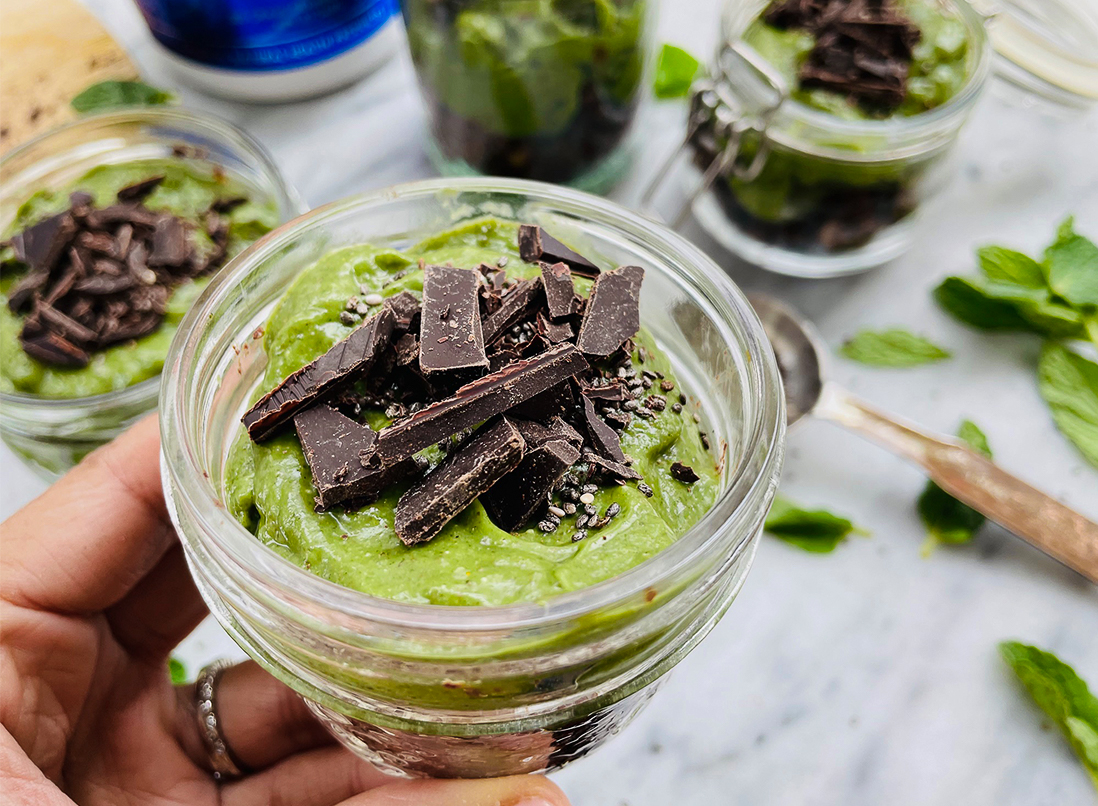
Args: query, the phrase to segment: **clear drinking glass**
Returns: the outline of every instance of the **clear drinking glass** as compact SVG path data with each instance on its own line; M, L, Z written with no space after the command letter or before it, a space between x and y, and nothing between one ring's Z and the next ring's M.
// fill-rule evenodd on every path
M429 115L431 156L440 172L449 175L487 174L568 184L603 193L620 179L629 163L627 139L644 90L650 28L658 0L401 0L411 54Z
M35 191L65 187L96 166L170 157L175 148L197 149L207 161L250 189L257 200L269 200L276 206L280 222L299 214L305 207L264 148L249 135L232 124L211 116L177 109L151 107L92 115L54 129L24 144L0 160L0 232L6 229L20 207ZM10 448L42 477L52 480L83 458L87 453L118 435L136 420L156 407L160 378L152 378L124 389L83 398L55 399L16 392L0 392L0 433Z
M748 571L781 468L784 442L784 400L776 364L757 317L739 290L702 252L679 236L609 202L569 189L518 180L461 179L417 183L326 205L269 234L236 258L188 312L170 352L160 399L165 494L198 586L217 619L252 658L299 693L342 743L380 767L401 774L452 777L493 776L555 769L597 747L629 721L652 695L660 678L704 636L731 603ZM671 358L683 387L699 400L699 413L722 465L723 491L711 510L677 542L646 562L605 582L542 602L493 607L417 605L377 598L334 584L281 558L238 523L224 507L226 456L266 363L261 329L272 307L299 274L329 250L364 242L402 248L468 219L485 216L537 223L606 265L635 264L645 267L641 321Z

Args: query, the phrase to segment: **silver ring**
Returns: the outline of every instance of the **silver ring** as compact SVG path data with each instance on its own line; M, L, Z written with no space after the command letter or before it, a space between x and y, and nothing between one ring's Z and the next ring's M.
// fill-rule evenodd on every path
M219 660L203 668L198 675L195 685L195 694L196 716L200 736L207 753L214 779L220 781L234 780L243 776L246 772L232 754L221 732L221 727L216 708L217 701L216 696L217 684L222 673L233 665L230 661Z

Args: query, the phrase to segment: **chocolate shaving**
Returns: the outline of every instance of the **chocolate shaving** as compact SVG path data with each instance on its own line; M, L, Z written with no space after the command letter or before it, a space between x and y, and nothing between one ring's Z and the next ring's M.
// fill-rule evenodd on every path
M589 260L566 246L543 230L539 225L521 225L518 234L518 243L520 255L525 262L532 263L564 263L575 273L588 278L595 278L601 270Z
M413 455L427 447L499 414L587 369L588 363L571 344L563 344L534 358L515 362L496 372L488 374L461 387L450 397L432 404L383 430L374 449L361 457L364 466L379 468Z
M256 403L242 418L250 437L257 442L269 438L300 411L366 374L383 349L389 345L392 333L394 318L391 310L383 307L378 314L372 317L321 356L292 374Z
M90 358L88 353L73 344L58 333L48 332L32 337L23 337L22 344L26 353L37 360L53 365L77 368L86 366Z
M696 472L691 467L679 462L674 462L670 467L671 475L678 481L688 484L692 484L698 481L700 478Z
M548 495L557 485L568 470L580 458L580 451L566 441L552 440L527 453L516 468L501 479L479 498L493 524L506 531L514 532L526 525L547 505Z
M583 413L582 423L588 441L593 447L598 455L619 463L624 463L626 458L621 448L617 433L599 417L591 400L585 395L581 394Z
M164 180L166 176L158 175L122 188L117 193L117 197L119 201L137 201L142 200L154 191Z
M485 368L489 365L485 352L478 298L479 279L475 271L450 267L429 265L425 267L420 336L420 367L426 374L476 368Z
M400 497L395 514L395 531L403 543L408 546L428 541L438 534L447 523L516 467L522 459L525 451L525 442L518 429L506 419L502 418L493 424L483 427Z
M559 319L569 316L575 311L576 295L571 271L565 263L560 262L553 264L541 264L541 276L546 295L547 305L550 318Z
M577 348L586 355L608 356L615 352L627 340L638 332L640 324L640 313L639 309L640 291L644 276L644 270L636 266L625 266L603 273L596 278L581 325L577 341Z

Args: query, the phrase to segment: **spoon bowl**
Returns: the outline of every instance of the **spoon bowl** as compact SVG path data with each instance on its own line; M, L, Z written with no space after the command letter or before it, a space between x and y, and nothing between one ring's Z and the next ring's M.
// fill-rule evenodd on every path
M791 426L813 410L820 400L824 384L824 355L823 342L813 325L784 304L769 296L748 294L748 299L758 315L774 350L785 393L787 425Z

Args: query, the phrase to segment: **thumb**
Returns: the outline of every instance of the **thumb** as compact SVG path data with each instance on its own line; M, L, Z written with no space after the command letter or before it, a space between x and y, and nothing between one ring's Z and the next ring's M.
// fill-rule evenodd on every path
M506 778L475 780L420 780L395 782L363 793L343 802L340 806L569 806L568 800L557 786L542 776L515 776Z

